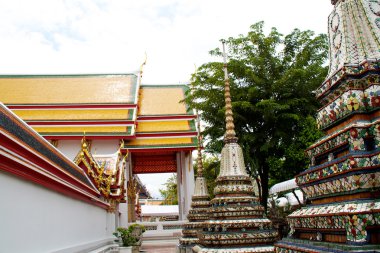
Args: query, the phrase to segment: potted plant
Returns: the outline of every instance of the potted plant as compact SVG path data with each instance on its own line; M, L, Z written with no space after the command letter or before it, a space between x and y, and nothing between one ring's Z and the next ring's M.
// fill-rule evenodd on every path
M130 228L126 229L126 228L119 227L113 234L114 236L118 238L119 245L119 252L122 253L132 253L132 246L137 240L132 234L132 229Z
M136 253L140 252L140 248L142 243L142 235L145 231L145 227L143 225L134 223L136 224L133 224L128 227L128 228L131 232L132 236L136 239L135 243L132 244L132 253Z

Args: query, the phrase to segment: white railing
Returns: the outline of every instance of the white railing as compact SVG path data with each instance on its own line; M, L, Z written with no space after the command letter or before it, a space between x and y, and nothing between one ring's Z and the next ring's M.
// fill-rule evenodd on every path
M188 221L158 221L156 222L136 222L144 226L146 230L144 234L143 235L143 239L152 239L173 238L177 238L181 236L182 226L182 225L186 223Z

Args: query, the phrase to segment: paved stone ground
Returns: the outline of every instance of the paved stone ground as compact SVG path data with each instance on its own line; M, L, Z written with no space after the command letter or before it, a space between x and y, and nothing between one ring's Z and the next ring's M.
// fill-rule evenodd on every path
M174 239L176 240L159 240L143 241L140 250L140 252L153 253L174 253L176 252L176 248L178 244L178 239Z

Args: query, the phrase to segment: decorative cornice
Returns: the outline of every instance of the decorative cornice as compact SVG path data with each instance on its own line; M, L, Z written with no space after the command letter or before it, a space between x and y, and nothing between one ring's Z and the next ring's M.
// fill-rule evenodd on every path
M53 120L40 121L36 121L26 120L25 122L29 124L27 125L34 126L133 126L135 125L135 121L127 120L78 120L74 121L70 120L65 121L61 120L57 121Z
M98 74L24 74L4 75L0 75L0 79L3 78L69 78L88 77L110 77L129 76L133 76L137 77L137 75L133 73L102 73Z
M56 149L34 131L15 115L0 103L0 170L6 171L19 178L31 181L46 188L59 192L63 194L89 203L107 209L110 205L99 198L100 194L90 181L83 171L71 161L64 156Z

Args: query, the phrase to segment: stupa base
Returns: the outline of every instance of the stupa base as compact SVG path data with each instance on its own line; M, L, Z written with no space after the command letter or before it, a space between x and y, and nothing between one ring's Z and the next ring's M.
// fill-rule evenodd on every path
M344 244L333 243L321 242L306 240L285 238L275 244L276 253L320 253L330 252L339 253L380 253L380 245L362 245L360 246Z
M228 248L208 248L197 245L192 248L193 252L198 253L254 253L258 252L263 253L274 253L274 246L259 246L253 247L255 246L250 247L246 247Z

